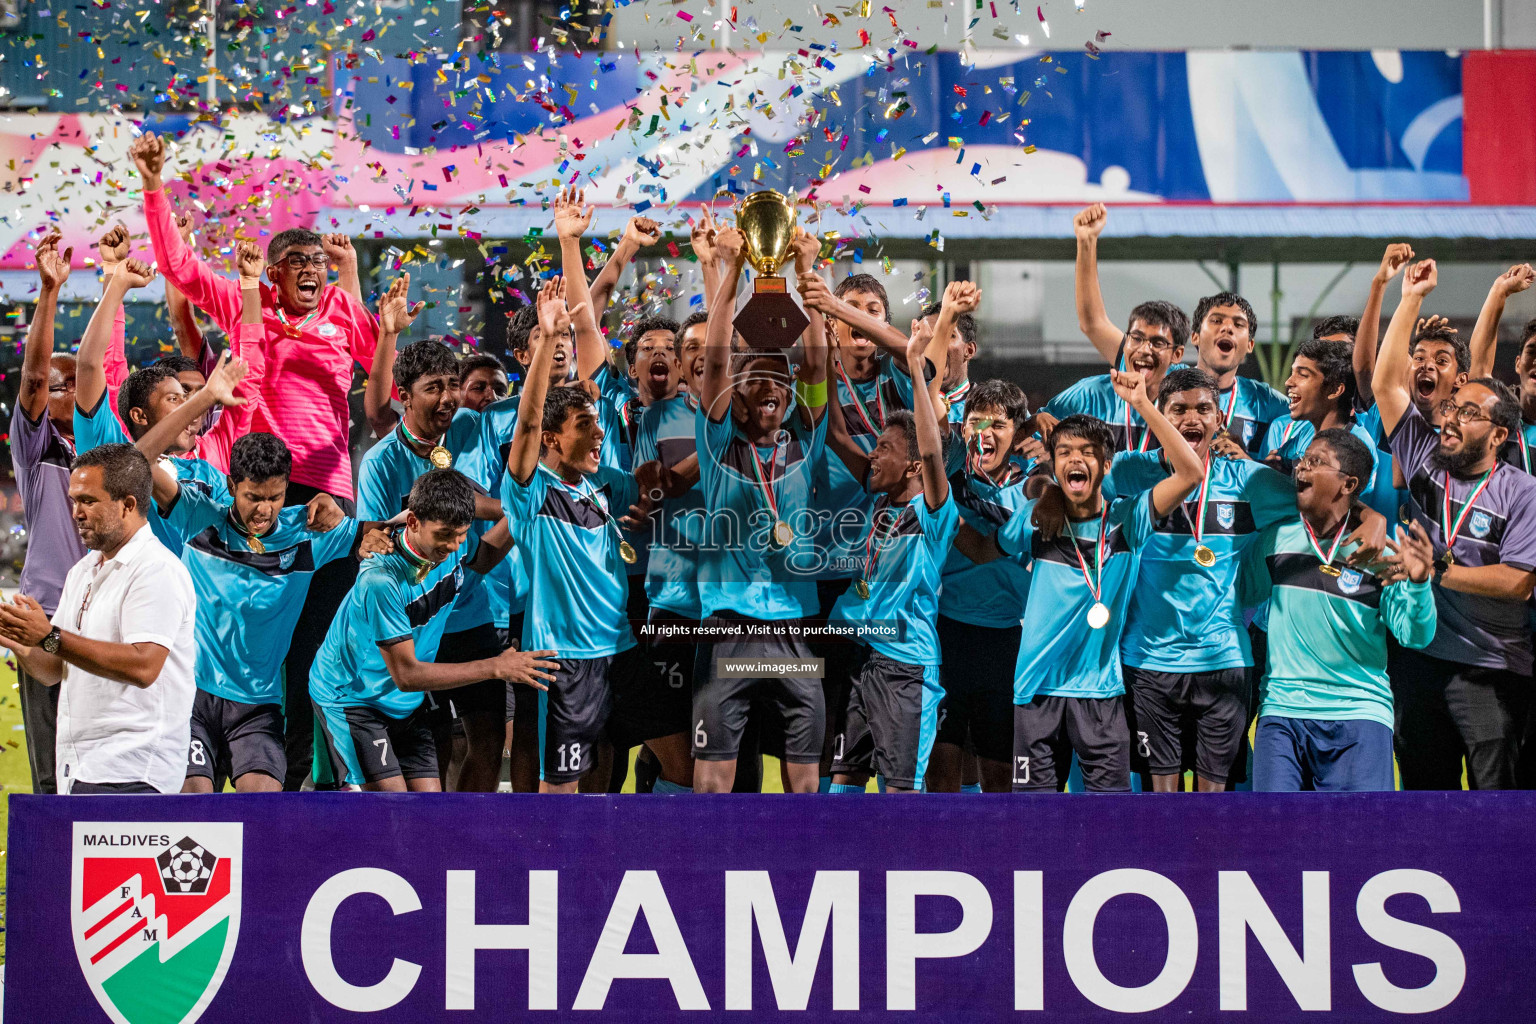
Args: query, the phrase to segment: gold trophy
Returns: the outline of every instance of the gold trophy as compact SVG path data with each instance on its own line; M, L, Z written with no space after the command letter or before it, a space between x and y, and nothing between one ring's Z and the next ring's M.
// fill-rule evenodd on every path
M795 208L789 199L775 190L763 190L747 196L736 209L736 224L745 237L746 259L757 273L752 297L735 316L734 326L752 349L783 349L794 345L809 324L809 320L788 292L785 278L774 273L788 260L797 220Z

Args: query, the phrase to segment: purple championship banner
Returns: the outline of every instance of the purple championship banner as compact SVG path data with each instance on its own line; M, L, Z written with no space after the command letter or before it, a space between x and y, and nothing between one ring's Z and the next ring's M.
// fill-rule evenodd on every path
M313 794L285 796L11 797L4 1020L184 1024L194 1021L504 1021L510 1019L663 1020L691 1011L731 1011L746 1021L797 1011L800 1019L1024 1019L1255 1020L1528 1020L1536 924L1536 793L1353 794L1349 795L839 798Z

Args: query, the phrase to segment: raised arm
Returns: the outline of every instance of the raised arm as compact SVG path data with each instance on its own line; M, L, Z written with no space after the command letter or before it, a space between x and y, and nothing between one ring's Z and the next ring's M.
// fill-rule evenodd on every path
M829 286L815 273L799 274L797 285L804 304L861 332L883 351L890 354L904 370L908 338L890 324L836 297Z
M1408 386L1409 352L1415 326L1424 299L1438 282L1435 260L1427 259L1410 265L1404 274L1402 298L1388 326L1373 376L1374 397L1385 432L1390 435L1406 412L1411 401Z
M692 223L690 234L690 243L700 268L703 280L703 294L706 302L713 297L718 289L721 274L717 261L715 239L717 228L710 209L706 206L703 210L700 219Z
M145 287L155 278L155 271L138 260L130 259L123 262L108 281L101 299L83 335L77 356L77 377L76 404L80 410L94 410L102 400L106 387L104 359L114 337L114 322L122 307L124 297L130 289Z
M974 311L979 307L982 291L972 281L956 281L947 285L941 301L940 310L924 350L927 360L934 368L933 380L928 383L928 389L933 396L942 394L949 353L949 339L960 316ZM911 378L915 381L923 379L919 376Z
M590 378L606 361L607 347L598 328L585 271L580 241L591 223L593 208L584 204L584 191L566 188L558 194L553 203L554 222L558 237L561 255L561 268L565 281L563 295L571 304L573 323L575 330L575 347L578 375L583 380Z
M590 298L595 322L600 325L623 270L642 247L656 245L660 237L660 226L654 219L640 216L630 218L615 249L593 280L590 286Z
M1470 340L1470 363L1469 380L1491 376L1493 372L1499 323L1509 297L1530 287L1536 275L1530 264L1521 264L1512 267L1495 280L1482 307Z
M216 274L192 252L176 230L169 201L163 190L162 174L166 153L164 141L153 133L147 133L134 140L128 151L139 171L143 186L145 215L150 237L159 271L191 301L231 334L238 317L240 305L237 284Z
M234 442L250 431L256 412L262 405L262 387L265 371L265 329L262 319L260 279L266 265L261 249L249 240L237 242L236 257L242 300L241 319L228 351L246 364L242 379L234 382L233 393L240 401L226 404L225 412L199 442L198 455L224 472L228 472ZM219 358L207 372L210 377L225 363Z
M201 364L203 356L205 343L190 302L168 279L165 283L165 295L167 312L178 347L182 355ZM193 218L189 212L175 215L174 225L184 244L190 248L193 234Z
M1075 300L1080 329L1106 361L1113 364L1117 358L1124 334L1108 315L1102 299L1098 274L1097 241L1107 222L1107 208L1101 203L1096 203L1077 213L1072 220L1076 241L1075 282Z
M808 326L803 334L804 354L797 371L797 380L811 389L829 380L826 357L828 350L827 331L823 315L815 309L807 309ZM791 249L798 273L812 271L820 249L820 243L817 237L798 227L791 243ZM825 388L818 392L824 398L818 407L807 403L802 405L813 424L819 414L818 409L825 409Z
M706 415L716 422L731 414L729 405L733 389L730 373L731 342L739 283L744 260L744 238L740 230L732 226L719 229L716 238L717 252L727 267L721 278L717 293L709 297L701 401Z
M338 286L353 296L360 304L364 304L360 279L357 253L349 236L338 233L322 234L322 248L329 259L336 265L338 273Z
M128 374L125 346L126 325L124 311L120 307L113 318L111 339L103 355L102 364L104 369L108 396L111 401ZM107 283L120 265L128 256L130 249L130 237L125 225L117 224L106 232L97 242L97 250L103 271L101 282L104 291Z
M925 504L931 512L943 506L949 495L949 485L944 465L943 444L933 399L927 387L913 386L913 411L920 457ZM908 368L914 382L921 381L923 372L923 340L915 336L909 344L907 356Z
M247 400L235 392L247 373L247 363L226 350L203 388L195 395L183 402L142 435L134 444L156 471L153 486L155 500L164 507L173 503L179 490L173 478L167 484L161 476L170 476L158 468L158 461L179 434L195 423L200 423L208 410L216 403L229 407L243 406Z
M1156 518L1167 516L1199 485L1204 475L1204 466L1180 433L1163 415L1147 395L1144 376L1137 372L1122 372L1111 369L1111 379L1116 393L1144 420L1162 446L1173 472L1153 487L1152 502Z
M525 378L519 403L517 420L508 456L507 471L521 484L526 484L537 469L541 451L543 412L553 360L556 337L570 330L572 313L566 306L566 277L562 275L546 281L537 298L540 331Z
M863 483L867 482L869 459L862 449L854 442L847 429L845 416L840 408L832 407L829 403L826 444L841 460L853 478ZM827 347L825 356L826 378L829 382L829 389L835 387L836 376L833 367L834 360L840 359L839 348L836 344Z
M40 281L38 298L27 336L18 399L19 406L30 421L39 421L46 412L49 395L50 360L53 354L55 318L59 293L70 272L72 248L60 253L56 247L62 236L52 232L39 242L34 257Z
M1413 257L1413 249L1406 243L1392 243L1387 247L1378 270L1373 277L1353 347L1353 366L1356 379L1359 405L1363 409L1369 409L1374 402L1373 378L1377 355L1379 327L1382 303L1386 285Z
M410 274L404 273L393 281L380 300L378 306L379 336L364 391L365 415L376 437L383 438L394 426L399 418L391 403L392 372L397 352L399 337L408 330L424 307L424 301L411 305L408 298Z

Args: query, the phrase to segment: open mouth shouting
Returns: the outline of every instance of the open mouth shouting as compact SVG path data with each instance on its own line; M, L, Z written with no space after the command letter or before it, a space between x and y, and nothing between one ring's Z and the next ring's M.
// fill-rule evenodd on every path
M1152 352L1143 350L1130 357L1129 362L1130 368L1145 375L1149 375L1157 369L1157 359Z
M1190 424L1179 427L1179 431L1184 440L1193 448L1198 449L1206 440L1205 431L1198 424Z
M1228 356L1234 353L1236 349L1235 339L1229 336L1222 336L1217 338L1215 345L1218 352L1224 356Z
M1436 380L1432 371L1424 370L1415 374L1414 381L1415 396L1421 401L1429 401L1436 389Z
M661 358L655 358L650 361L647 367L647 377L654 388L664 389L670 381L670 365L668 360Z
M1079 502L1086 500L1090 492L1091 476L1087 468L1080 464L1074 464L1066 469L1061 480L1061 484L1068 497Z

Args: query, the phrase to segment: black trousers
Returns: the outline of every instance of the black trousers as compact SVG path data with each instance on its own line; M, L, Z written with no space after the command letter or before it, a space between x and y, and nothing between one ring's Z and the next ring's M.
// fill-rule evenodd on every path
M355 582L359 567L355 558L343 558L330 562L315 573L293 634L285 664L285 747L287 770L283 785L284 791L298 791L312 771L314 747L314 715L309 692L309 671L338 607ZM289 483L286 501L287 506L305 505L321 492L308 484ZM332 495L348 515L355 515L354 501Z
M1403 790L1460 790L1464 759L1469 789L1476 790L1513 789L1516 785L1516 770L1530 706L1530 678L1509 671L1451 663L1395 644L1390 648L1389 672L1394 699L1394 740Z
M47 686L38 681L18 665L18 685L33 794L55 794L57 790L55 773L56 759L56 722L60 685Z

